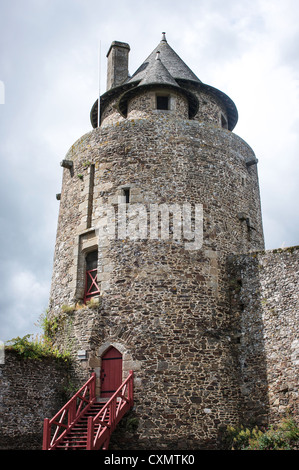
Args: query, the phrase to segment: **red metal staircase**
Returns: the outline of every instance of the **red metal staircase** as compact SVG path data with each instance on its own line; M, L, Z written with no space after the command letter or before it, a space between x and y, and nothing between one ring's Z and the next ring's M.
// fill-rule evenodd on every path
M104 402L97 401L95 391L95 384L96 376L94 372L89 380L82 387L50 421L47 417L44 421L43 450L104 450L108 448L111 435L117 425L122 418L133 406L133 371L130 371L129 375L126 379L108 401Z

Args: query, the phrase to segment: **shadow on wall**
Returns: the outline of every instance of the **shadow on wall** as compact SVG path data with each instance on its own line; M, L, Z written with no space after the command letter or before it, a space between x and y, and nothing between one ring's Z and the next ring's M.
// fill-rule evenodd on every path
M235 323L237 354L239 358L240 415L240 422L245 425L255 424L259 426L268 424L269 418L269 411L267 366L264 339L264 331L259 264L258 258L251 255L231 256L228 261L228 268L230 276L231 309L232 317Z

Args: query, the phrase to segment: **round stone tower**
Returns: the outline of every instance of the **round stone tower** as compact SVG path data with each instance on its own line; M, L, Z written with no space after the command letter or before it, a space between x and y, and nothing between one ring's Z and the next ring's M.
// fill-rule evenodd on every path
M125 443L126 448L139 449L214 448L217 444L221 426L239 422L241 404L238 357L237 353L240 334L240 319L232 315L230 305L230 282L226 268L230 254L259 250L264 248L256 156L246 142L232 132L237 122L237 110L231 99L220 91L200 81L169 45L163 33L161 42L131 77L128 73L129 44L113 41L108 53L107 90L93 106L90 114L93 130L76 141L60 164L64 167L50 301L49 320L57 345L72 352L76 366L76 376L83 380L94 370L98 376L98 396L110 396L106 377L121 373L118 380L125 379L130 369L134 371L136 429L134 439ZM109 357L117 357L118 361L108 361Z

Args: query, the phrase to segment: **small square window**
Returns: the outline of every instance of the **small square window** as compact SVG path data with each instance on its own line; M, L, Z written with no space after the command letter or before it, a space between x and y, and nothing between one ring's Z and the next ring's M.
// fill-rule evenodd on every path
M165 95L157 95L156 99L157 101L157 109L162 110L169 110L169 96Z

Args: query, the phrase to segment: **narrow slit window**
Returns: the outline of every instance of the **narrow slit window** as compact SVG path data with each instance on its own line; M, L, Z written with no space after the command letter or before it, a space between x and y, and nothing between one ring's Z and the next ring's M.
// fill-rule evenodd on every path
M169 96L165 95L157 95L156 99L157 109L160 110L169 110Z
M92 225L92 217L93 203L94 189L95 169L95 165L91 163L89 173L89 187L88 198L87 217L87 228L90 228Z
M124 189L123 190L123 195L125 199L125 203L128 204L129 204L130 200L130 188L126 188Z

